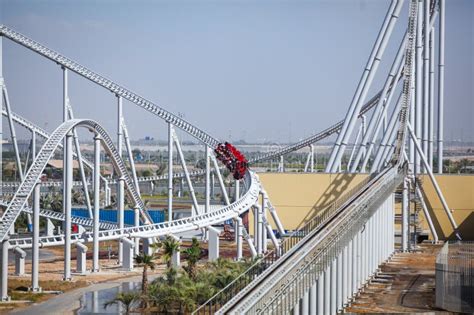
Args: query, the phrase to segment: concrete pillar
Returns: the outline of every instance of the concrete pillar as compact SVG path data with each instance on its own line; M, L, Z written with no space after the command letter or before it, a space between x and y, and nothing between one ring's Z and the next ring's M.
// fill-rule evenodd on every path
M76 242L76 261L77 263L76 268L76 272L83 275L86 274L87 270L86 265L86 259L88 247L80 242Z
M208 249L209 255L209 261L214 261L218 259L219 257L219 239L220 231L215 228L211 226L208 227L209 235Z
M51 219L47 218L46 221L46 236L53 236L54 234L55 227Z
M235 224L236 228L235 230L236 232L237 246L236 260L241 260L242 258L242 254L243 234L243 230L242 232L243 226L242 220L240 217L236 217L235 220Z
M172 266L176 268L180 266L180 250L178 250L173 253L171 261L172 265ZM181 239L178 237L174 235L169 235L176 240L176 241L181 242Z
M120 239L120 241L123 245L122 270L127 271L132 271L134 268L134 249L135 243L131 240L125 237Z
M9 301L10 299L8 295L8 259L9 241L4 239L2 243L2 247L1 266L1 276L0 297L0 301Z
M20 248L19 247L15 247L13 251L15 255L15 275L17 276L21 276L25 274L25 264L26 252Z
M151 238L143 238L142 241L143 246L143 250L144 254L149 255L153 255L153 247L152 249L151 244L153 244L153 239Z

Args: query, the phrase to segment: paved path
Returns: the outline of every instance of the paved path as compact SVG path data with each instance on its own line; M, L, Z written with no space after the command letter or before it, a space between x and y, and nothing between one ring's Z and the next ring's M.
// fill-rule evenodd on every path
M120 279L95 284L85 287L76 289L59 295L39 304L34 304L27 308L11 312L11 314L24 315L31 315L46 314L50 315L57 314L75 314L75 311L81 307L80 302L80 298L87 292L107 289L119 286L121 283L128 282L141 282L141 276L134 276L131 277ZM149 277L150 281L159 276L160 275L150 275Z

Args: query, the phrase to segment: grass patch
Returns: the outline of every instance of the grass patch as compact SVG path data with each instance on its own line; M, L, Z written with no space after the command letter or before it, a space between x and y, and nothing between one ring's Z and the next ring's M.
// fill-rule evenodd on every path
M29 292L28 289L31 284L31 280L21 279L10 279L9 282L9 295L12 300L22 300L34 302L37 302L45 300L52 295L45 293L37 293ZM72 282L55 280L40 280L39 284L43 291L58 291L65 292L70 291L74 289L84 287L89 284L85 281L76 281Z

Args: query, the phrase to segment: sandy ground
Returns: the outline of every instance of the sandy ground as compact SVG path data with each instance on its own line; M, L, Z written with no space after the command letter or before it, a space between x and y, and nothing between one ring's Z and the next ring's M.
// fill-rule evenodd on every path
M62 247L53 247L45 249L51 259L46 259L40 262L40 286L43 281L48 282L49 290L57 290L66 292L62 294L50 293L42 295L38 298L36 303L25 301L14 301L10 303L0 304L0 314L12 313L27 314L53 314L57 313L70 314L79 307L79 298L93 286L96 289L104 289L116 286L122 282L135 281L141 281L142 268L138 267L131 271L122 271L114 255L117 247L117 242L104 242L101 246L100 273L88 273L81 275L74 272L76 268L76 253L73 249L71 262L72 282L63 282L64 256ZM27 258L25 264L25 276L14 276L14 264L9 264L9 289L18 290L31 286L31 261ZM221 240L220 245L220 256L224 258L234 258L236 251L235 243ZM157 258L157 269L149 271L149 277L152 279L162 274L166 266ZM207 259L207 244L202 243L203 259ZM87 261L87 270L92 269L92 260L89 253ZM249 258L250 252L245 243L243 250L244 256ZM112 249L112 257L108 260L107 249L110 245ZM190 242L182 242L182 248L188 246Z
M355 300L351 306L345 309L346 312L355 313L422 313L429 312L444 313L435 307L435 262L436 256L442 245L421 244L416 252L404 253L398 253L394 255L390 261L381 267L381 271Z

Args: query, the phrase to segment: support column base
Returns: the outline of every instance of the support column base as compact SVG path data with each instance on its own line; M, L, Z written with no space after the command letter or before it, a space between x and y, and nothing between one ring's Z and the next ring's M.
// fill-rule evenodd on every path
M43 291L41 287L33 288L34 287L29 287L28 290L28 292L37 293L42 293Z

